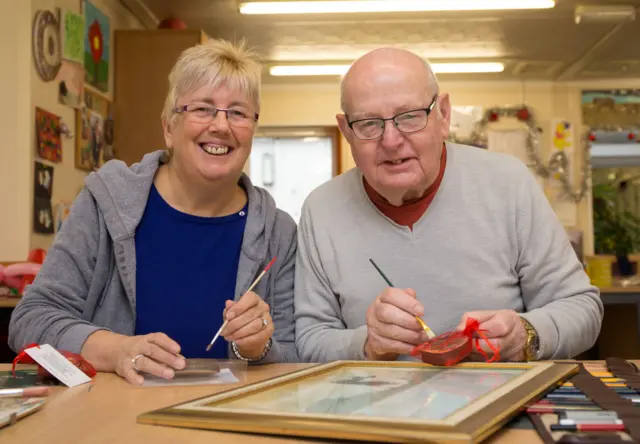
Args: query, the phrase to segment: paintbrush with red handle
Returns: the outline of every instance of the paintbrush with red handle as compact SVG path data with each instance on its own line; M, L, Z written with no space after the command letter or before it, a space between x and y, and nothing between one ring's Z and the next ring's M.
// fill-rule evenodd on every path
M268 264L261 273L254 281L249 288L245 294L253 290L253 289L259 282L276 260L275 256ZM207 353L210 350L221 333L228 324L228 320L225 320L222 325L216 334L206 348Z

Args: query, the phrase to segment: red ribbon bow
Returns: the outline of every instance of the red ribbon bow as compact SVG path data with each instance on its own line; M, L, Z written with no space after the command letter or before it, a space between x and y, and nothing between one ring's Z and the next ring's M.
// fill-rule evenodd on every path
M415 347L410 354L413 356L419 357L426 363L448 366L456 364L470 354L474 346L479 353L484 357L486 362L494 362L500 360L499 347L494 346L486 336L484 330L480 329L478 320L471 318L467 318L464 330L457 332L455 331L442 334L426 342ZM485 341L494 354L491 357L482 349L480 341L481 339Z
M478 351L485 359L486 362L495 362L500 360L500 352L499 347L493 345L483 332L487 331L479 328L479 321L473 318L467 318L465 329L461 332L467 336L471 339L475 339L475 347ZM487 353L481 348L480 341L481 337L486 343L488 347L492 350L494 356L489 357ZM478 336L473 337L474 332L476 332Z

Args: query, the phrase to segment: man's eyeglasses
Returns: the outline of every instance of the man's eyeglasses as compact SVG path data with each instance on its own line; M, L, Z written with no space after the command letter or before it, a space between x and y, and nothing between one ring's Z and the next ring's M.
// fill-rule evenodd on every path
M228 109L218 108L211 105L197 104L189 104L179 107L174 110L177 113L181 113L188 112L193 121L202 124L210 124L215 118L219 112L225 112L227 120L230 125L238 127L251 127L258 120L259 116L257 113L254 113L240 109Z
M426 108L408 111L401 113L389 118L373 118L361 119L349 122L348 125L352 130L358 139L369 140L380 138L384 133L386 125L386 121L392 121L398 130L404 133L411 133L419 131L425 128L428 121L428 117L434 108L438 96L436 94L433 99L432 103Z

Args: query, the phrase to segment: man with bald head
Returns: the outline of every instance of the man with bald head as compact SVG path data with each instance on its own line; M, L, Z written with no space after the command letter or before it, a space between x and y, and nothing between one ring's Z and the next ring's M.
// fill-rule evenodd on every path
M477 319L494 347L499 347L501 359L511 361L571 358L593 346L599 333L604 310L596 287L592 286L570 244L565 231L528 168L514 157L447 142L451 112L449 95L441 91L428 62L407 51L385 48L368 53L355 62L343 79L341 94L342 113L337 116L339 127L349 143L357 167L318 187L305 201L299 226L295 292L296 341L300 356L307 361L406 359L414 346L428 340L415 317L420 316L436 334L464 327L467 316ZM396 287L389 288L369 260L374 260ZM470 358L481 359L481 354L475 351Z

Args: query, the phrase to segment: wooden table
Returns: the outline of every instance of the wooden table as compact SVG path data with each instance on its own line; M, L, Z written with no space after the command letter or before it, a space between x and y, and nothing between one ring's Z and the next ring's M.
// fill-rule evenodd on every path
M0 308L14 308L21 299L21 297L17 296L9 296L1 295L0 298Z
M98 374L93 383L72 388L56 387L43 409L21 420L16 424L0 430L0 442L13 443L70 443L74 442L98 444L113 443L173 444L178 443L223 443L227 444L264 443L323 442L308 439L292 438L186 429L138 424L136 420L138 415L153 410L213 394L236 386L225 385L201 387L141 387L131 386L115 374ZM503 429L485 442L492 444L541 444L542 442L534 430ZM273 364L257 367L250 367L246 383L255 382L307 367L312 364ZM10 370L10 365L0 364L0 370Z

